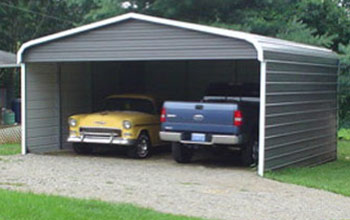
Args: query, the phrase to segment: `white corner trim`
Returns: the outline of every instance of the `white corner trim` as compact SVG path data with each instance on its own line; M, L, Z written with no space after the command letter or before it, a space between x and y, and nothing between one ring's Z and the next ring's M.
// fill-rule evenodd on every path
M21 151L22 155L25 155L27 151L26 148L26 107L26 84L26 68L25 64L21 64Z
M213 27L190 23L161 18L133 13L130 13L104 20L79 27L64 31L60 32L40 38L29 41L23 44L19 50L17 54L17 63L19 64L23 62L23 52L30 47L40 44L58 39L80 33L86 31L123 21L129 19L134 19L160 24L172 26L190 30L192 30L212 34L242 40L252 44L255 48L257 52L257 58L259 61L263 61L263 51L262 47L257 40L253 37L254 35L247 33Z
M265 148L265 127L266 107L266 62L261 62L260 69L260 78L261 76L260 83L260 105L259 126L259 155L258 168L258 172L259 176L264 176Z

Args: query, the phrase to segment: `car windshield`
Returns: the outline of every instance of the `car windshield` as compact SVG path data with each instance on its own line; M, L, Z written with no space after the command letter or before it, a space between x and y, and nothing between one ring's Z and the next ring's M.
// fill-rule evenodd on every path
M154 114L155 110L153 104L150 100L143 99L125 98L110 98L105 100L104 110L111 111L134 111L146 113L150 114Z

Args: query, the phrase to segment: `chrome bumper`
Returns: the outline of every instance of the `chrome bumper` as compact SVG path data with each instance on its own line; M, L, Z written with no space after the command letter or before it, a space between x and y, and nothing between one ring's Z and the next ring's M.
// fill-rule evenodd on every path
M134 145L136 144L136 140L130 139L121 138L111 137L107 137L89 136L69 136L67 140L68 142L75 143L87 143L106 144L125 145Z
M242 142L242 138L241 136L233 135L212 135L212 138L210 142L197 142L186 140L182 140L181 135L182 137L181 133L177 132L169 132L161 131L160 134L160 139L164 141L175 142L179 142L185 144L190 144L209 145L221 144L224 145L230 145L241 144Z

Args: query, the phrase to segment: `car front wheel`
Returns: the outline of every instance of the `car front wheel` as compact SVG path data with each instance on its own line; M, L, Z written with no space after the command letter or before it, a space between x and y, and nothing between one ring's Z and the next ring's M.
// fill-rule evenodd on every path
M150 157L151 149L151 144L149 136L145 133L143 133L138 137L136 145L129 148L128 152L128 156L132 158L139 159L143 159L148 157L149 155Z
M93 147L90 145L83 143L73 143L73 149L75 153L80 154L91 154L93 151Z

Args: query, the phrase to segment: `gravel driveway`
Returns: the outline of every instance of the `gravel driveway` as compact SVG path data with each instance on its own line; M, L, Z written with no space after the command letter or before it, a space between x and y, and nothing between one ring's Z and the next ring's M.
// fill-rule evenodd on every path
M182 165L174 163L168 153L160 153L149 159L140 161L126 158L116 155L109 156L103 155L78 156L69 152L48 155L35 155L0 157L0 187L2 188L83 198L101 199L106 201L134 203L144 207L149 207L163 212L216 219L275 220L299 219L303 220L312 219L318 220L337 219L350 219L350 198L327 192L273 181L258 177L253 170L235 165L217 162L208 160L204 162L200 160L193 164L187 165Z

